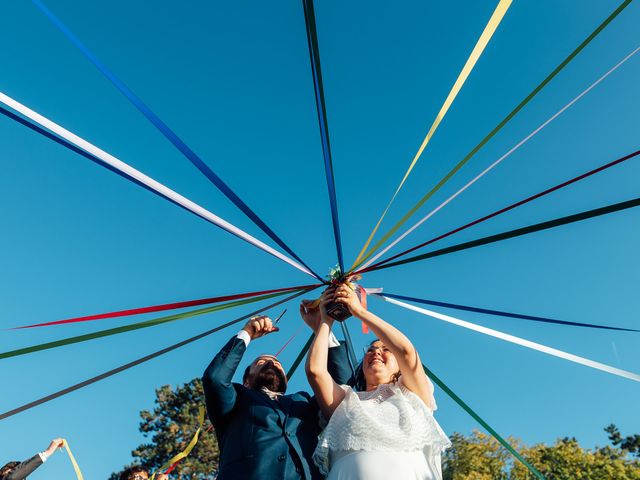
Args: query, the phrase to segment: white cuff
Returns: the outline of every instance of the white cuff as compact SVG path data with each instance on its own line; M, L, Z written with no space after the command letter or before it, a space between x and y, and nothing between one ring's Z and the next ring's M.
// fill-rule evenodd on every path
M243 340L245 344L245 345L247 348L251 340L251 338L249 334L246 330L243 329L239 331L236 337Z
M45 452L39 452L38 454L43 463L46 462L47 458L48 458Z
M337 339L333 333L332 331L329 332L328 341L328 347L330 348L339 347L340 345L339 341Z

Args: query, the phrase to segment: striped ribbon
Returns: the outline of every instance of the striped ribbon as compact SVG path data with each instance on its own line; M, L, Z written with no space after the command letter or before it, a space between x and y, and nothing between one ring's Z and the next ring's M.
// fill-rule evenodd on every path
M369 267L368 271L384 269L456 252L533 233L573 223L639 206L640 204L640 197L626 201L555 219L489 236L470 241L444 248L434 251L381 265L375 268Z
M624 0L580 45L574 50L536 87L490 132L450 171L425 195L421 199L409 212L398 221L390 231L386 233L352 269L358 268L363 262L369 258L430 198L452 177L492 138L559 73L603 30L630 4L632 0Z
M363 268L367 267L373 263L407 236L447 205L453 200L497 166L542 130L565 111L593 89L636 54L640 50L639 46L577 96L508 151L488 167L421 219L401 235L364 264Z
M502 214L562 188L601 172L628 160L636 157L640 154L640 150L639 150L596 168L541 192L514 203L497 211L468 223L439 236L397 254L371 266L363 269L358 273L374 269L381 265L386 264L400 257L454 234Z
M305 267L221 218L134 168L43 116L23 105L0 91L0 102L28 118L31 123L0 106L0 113L18 122L97 163L106 168L187 210L258 248L270 254L303 272L314 277L316 276Z
M58 398L80 389L98 382L163 355L184 346L206 337L227 327L238 323L251 317L259 314L309 292L316 287L313 287L294 294L236 319L187 339L179 342L110 370L81 382L35 400L0 414L0 421Z
M319 48L315 20L315 16L313 0L303 0L305 21L314 87L315 96L324 160L326 181L328 189L334 236L334 237L341 274L345 272L344 266L340 228L339 223L336 191L330 145L328 125L324 95Z
M159 470L160 471L165 470L165 475L171 472L178 463L189 455L199 440L199 436L205 419L205 410L203 406L199 406L198 423L198 427L193 437L185 449L166 462ZM151 480L155 480L157 473L155 471L151 477Z
M223 296L187 301L123 310L61 320L16 327L12 329L22 329L38 327L58 325L81 322L128 316L143 314L176 309L222 302L240 299L278 292L287 292L307 288L319 285L306 285L275 289Z
M611 374L635 381L640 383L640 375L589 359L550 347L493 329L488 328L447 315L425 309L403 302L385 296L385 293L378 296L388 302L412 311L449 323L490 336L553 356Z
M67 440L63 438L63 445L66 450L66 451L71 462L75 472L78 480L82 480L84 479L83 475L75 458L70 448Z
M502 311L450 303L430 300L394 294L385 292L384 296L391 298L429 305L442 307L484 314L493 315L532 321L570 326L584 327L591 328L612 330L619 331L640 332L640 330L602 325L560 320L543 317Z
M93 64L172 144L206 177L235 205L265 233L282 248L299 262L321 282L322 278L312 271L297 254L271 229L263 221L222 179L163 121L131 90L79 40L77 36L39 0L31 0L45 15Z
M503 18L511 4L513 0L501 0L498 4L490 19L460 73L432 124L427 134L395 192L368 238L350 270L354 270L361 260L374 237L391 206L422 154L430 140L451 106L484 50Z
M144 321L132 324L108 329L40 344L0 353L0 360L32 353L109 336L150 327L205 314L228 309L284 295L290 292L281 292L240 300L220 305L204 308Z

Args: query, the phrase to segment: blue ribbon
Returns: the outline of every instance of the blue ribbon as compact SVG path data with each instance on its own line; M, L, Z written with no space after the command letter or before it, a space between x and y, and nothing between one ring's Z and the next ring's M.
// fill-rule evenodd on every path
M40 0L31 0L45 15L96 67L144 116L197 168L230 200L264 232L283 249L308 269L319 281L323 279L303 262L258 216L247 204L243 202L220 177L192 150L132 91L112 72L63 24Z
M612 330L636 332L640 332L640 330L626 328L576 322L567 321L535 316L481 308L429 300L383 292L379 295L402 300L423 304L455 309L479 313L520 319L548 323L583 327Z
M323 152L325 167L325 171L330 203L335 242L337 251L339 265L342 273L345 273L339 223L335 183L329 137L321 68L320 58L315 21L315 16L313 4L313 0L303 0L306 27L315 95Z

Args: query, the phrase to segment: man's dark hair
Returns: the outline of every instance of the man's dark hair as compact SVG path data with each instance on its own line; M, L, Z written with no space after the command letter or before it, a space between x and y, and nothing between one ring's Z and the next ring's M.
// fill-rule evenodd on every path
M250 372L251 367L253 363L253 362L248 366L247 366L244 372L242 380L243 381L243 385L248 380Z
M0 480L4 480L21 462L17 461L11 461L13 462L9 462L3 466L0 470Z
M120 473L120 475L119 480L133 480L133 476L138 473L148 473L147 469L146 469L139 465L129 467Z

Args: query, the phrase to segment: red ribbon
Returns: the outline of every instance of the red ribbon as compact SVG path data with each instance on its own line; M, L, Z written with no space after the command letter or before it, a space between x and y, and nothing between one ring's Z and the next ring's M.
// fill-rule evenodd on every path
M216 297L187 301L152 306L104 313L49 322L16 327L12 329L21 329L48 326L66 324L110 318L135 315L162 311L215 303L251 297L265 294L309 288L320 284L312 285L299 286L268 290Z

